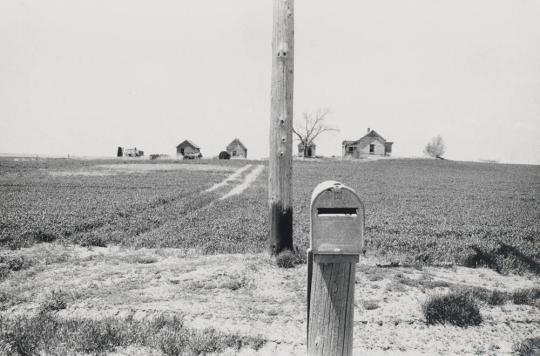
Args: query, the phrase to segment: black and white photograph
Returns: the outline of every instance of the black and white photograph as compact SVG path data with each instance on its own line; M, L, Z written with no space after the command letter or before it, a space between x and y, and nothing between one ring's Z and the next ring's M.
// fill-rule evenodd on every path
M540 0L531 0L41 0L0 0L0 356L234 356L293 356L540 355Z

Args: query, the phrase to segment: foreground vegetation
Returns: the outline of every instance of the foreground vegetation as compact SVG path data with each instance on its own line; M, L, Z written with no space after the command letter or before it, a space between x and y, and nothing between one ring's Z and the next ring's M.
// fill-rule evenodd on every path
M371 162L339 161L297 161L294 166L294 221L295 243L303 250L309 245L309 203L312 189L320 182L329 179L339 180L357 190L366 205L366 246L368 253L375 253L390 262L428 265L444 263L456 263L470 267L487 266L501 272L540 273L540 168L535 166L487 164L428 160L383 160ZM233 170L249 162L237 161L227 162L203 161L194 164L231 165L230 171L216 171L170 170L109 175L89 174L82 175L50 174L56 172L91 172L95 164L107 164L112 162L53 160L14 162L12 158L0 160L0 246L13 249L56 240L85 245L103 246L113 244L137 247L174 247L194 249L202 253L259 252L265 250L267 233L266 174L261 175L244 194L221 200L216 192L200 194L203 190L225 178Z
M243 347L249 347L256 350L264 344L265 340L236 335L230 335L219 332L213 329L191 330L185 327L181 317L161 315L150 321L138 321L131 319L106 318L101 320L83 319L61 319L52 312L43 310L36 315L32 316L19 316L11 318L0 318L0 355L35 355L39 354L70 355L74 353L95 354L100 354L122 347L134 346L145 349L147 353L155 350L166 356L197 355L219 352L227 348L239 349Z
M106 354L153 355L211 353L235 354L238 348L241 354L255 354L260 344L260 354L305 354L306 281L307 265L298 263L296 254L283 253L278 260L282 268L267 254L227 254L205 255L177 248L135 249L117 246L89 248L54 242L2 253L2 264L10 268L0 282L0 350L0 354L25 354L26 350L34 350L34 354ZM378 258L367 255L356 267L354 344L359 354L370 354L370 350L403 351L431 354L488 353L509 353L514 343L523 341L520 350L535 346L525 341L537 334L540 293L535 276L504 275L488 269L473 269L455 266L435 267L428 266L400 267L377 266ZM155 320L167 319L164 329L154 325Z

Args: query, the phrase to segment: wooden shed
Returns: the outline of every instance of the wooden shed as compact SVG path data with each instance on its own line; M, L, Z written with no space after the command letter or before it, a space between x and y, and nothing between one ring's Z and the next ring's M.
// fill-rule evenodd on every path
M226 151L230 154L231 158L247 158L247 149L245 145L237 138L236 138L226 147Z
M299 157L312 158L316 156L316 144L312 142L312 143L305 147L304 143L300 142L297 147L298 147L298 155Z
M196 145L196 144L189 140L184 140L183 142L176 146L177 156L178 157L182 157L185 159L189 159L200 158L203 156L202 155L200 151L200 147Z
M391 156L393 142L386 141L383 137L374 130L368 129L367 134L361 138L355 141L343 141L342 146L342 150L343 158L357 158L366 157L372 155L387 156Z

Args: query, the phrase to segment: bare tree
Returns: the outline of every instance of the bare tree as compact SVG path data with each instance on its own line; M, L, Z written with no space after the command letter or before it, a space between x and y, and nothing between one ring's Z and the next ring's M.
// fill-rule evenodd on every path
M432 138L431 142L430 142L425 146L424 151L425 154L434 158L437 158L442 159L442 157L445 152L446 147L442 138L440 135L436 135L438 136Z
M308 150L318 136L325 132L335 131L339 131L338 129L325 124L325 120L330 111L329 109L319 109L312 113L303 113L303 120L298 124L296 122L293 128L293 133L297 136L304 148L303 157L308 157Z

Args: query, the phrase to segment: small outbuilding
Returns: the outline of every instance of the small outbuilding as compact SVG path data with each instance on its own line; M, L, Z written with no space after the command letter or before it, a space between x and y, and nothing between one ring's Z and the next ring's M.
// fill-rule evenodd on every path
M226 147L226 151L230 154L230 158L247 158L247 149L245 145L237 138L236 138Z
M367 128L367 134L361 138L355 141L343 141L342 146L342 150L343 158L357 158L366 157L371 155L386 156L390 156L392 152L392 148L393 142L386 141L383 137L374 130Z
M190 159L201 158L202 156L201 152L200 151L200 147L196 145L196 144L189 140L184 140L183 142L176 146L177 156L178 157L182 157L185 159Z
M312 158L316 156L316 147L315 143L312 142L312 143L306 146L301 141L298 145L298 155L299 157Z
M144 156L144 151L140 150L139 150L136 148L128 148L124 150L123 151L124 157L140 157Z

